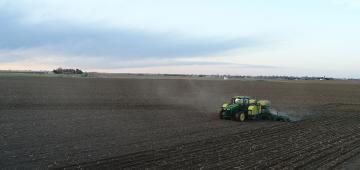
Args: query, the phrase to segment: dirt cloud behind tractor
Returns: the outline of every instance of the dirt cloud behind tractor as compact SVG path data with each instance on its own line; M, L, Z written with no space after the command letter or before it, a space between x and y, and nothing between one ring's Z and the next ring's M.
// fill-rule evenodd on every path
M278 99L282 96L274 98L272 91L265 90L261 89L269 87L263 85L268 82L260 81L230 81L208 80L181 80L175 79L165 80L159 79L161 80L149 80L149 82L145 84L140 84L133 87L142 90L147 90L152 91L153 95L151 97L169 105L176 105L180 107L186 107L201 112L204 119L212 119L210 120L218 119L217 115L220 109L220 105L225 102L229 102L231 97L239 94L243 94L255 96L271 98L271 102L274 101L275 105L272 105L271 114L289 117L291 121L298 121L304 119L304 115L308 113L302 113L303 110L287 111L290 109L286 107L277 107ZM256 86L263 86L265 87L260 88Z
M271 114L275 115L284 116L288 117L292 123L293 122L300 121L305 119L305 117L298 113L292 113L282 112L276 111L273 107L271 110Z

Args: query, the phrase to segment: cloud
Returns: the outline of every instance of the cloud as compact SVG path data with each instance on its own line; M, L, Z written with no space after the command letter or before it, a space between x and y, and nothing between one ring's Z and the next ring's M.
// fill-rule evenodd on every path
M83 56L71 55L57 54L49 52L45 52L41 49L19 49L17 50L0 50L0 69L14 69L18 70L22 68L26 70L51 70L58 67L63 67L80 68L88 70L115 70L118 68L126 69L139 68L157 68L173 66L174 67L182 67L186 66L195 67L206 67L213 68L218 67L239 68L259 69L257 68L266 69L272 69L278 67L252 64L241 64L231 61L225 61L217 60L216 58L206 61L206 57L202 58L143 58L139 59L117 60L106 57L97 57Z
M156 60L152 59L140 60L128 61L114 62L105 66L101 67L104 68L112 68L112 69L121 67L122 68L145 68L154 67L173 66L177 67L180 66L207 66L214 67L218 66L227 67L250 68L275 68L277 67L270 66L246 64L241 64L229 62L224 62L220 61L216 62L212 61L189 61L183 58L177 58L173 59L160 59Z
M213 55L225 52L231 50L249 46L253 46L258 43L255 39L249 38L235 38L230 40L226 40L213 38L186 38L180 35L173 33L157 33L124 29L107 29L101 28L97 25L82 25L60 21L56 21L39 23L31 23L24 21L24 16L20 13L9 12L5 10L0 10L0 49L7 50L40 49L47 52L65 55L80 56L84 58L91 57L103 57L115 60L128 60L152 58L169 58Z
M0 69L4 69L49 70L59 67L65 67L80 68L86 70L106 70L147 68L149 69L165 67L176 67L183 68L187 66L192 67L204 67L213 68L217 67L240 68L269 68L268 66L239 64L229 61L208 60L208 57L220 56L229 51L257 46L261 43L255 38L248 37L242 38L225 39L213 37L190 37L170 32L165 33L142 31L144 30L113 29L101 27L101 24L82 24L59 20L50 20L39 22L30 22L25 11L16 7L6 8L0 3ZM199 56L203 56L202 60L192 60Z

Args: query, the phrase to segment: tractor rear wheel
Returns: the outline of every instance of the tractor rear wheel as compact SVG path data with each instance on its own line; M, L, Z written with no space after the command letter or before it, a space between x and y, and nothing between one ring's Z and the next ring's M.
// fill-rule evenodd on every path
M246 116L245 113L240 113L239 116L239 120L238 118L239 121L244 122L246 120Z
M236 113L234 119L237 121L241 120L240 119L240 113Z

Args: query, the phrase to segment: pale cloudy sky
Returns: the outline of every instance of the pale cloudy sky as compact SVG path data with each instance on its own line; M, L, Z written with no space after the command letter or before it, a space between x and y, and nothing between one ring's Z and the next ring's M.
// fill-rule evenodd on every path
M50 70L57 67L76 67L87 71L120 72L210 74L267 75L277 75L351 77L360 78L360 0L305 0L299 1L277 0L195 0L50 0L0 0L0 70L12 69L21 70Z

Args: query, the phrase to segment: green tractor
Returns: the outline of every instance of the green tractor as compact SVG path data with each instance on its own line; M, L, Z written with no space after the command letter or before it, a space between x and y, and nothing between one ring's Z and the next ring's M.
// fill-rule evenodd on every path
M229 119L244 122L242 121L251 120L256 120L260 119L265 120L289 121L291 120L287 117L276 114L272 114L270 110L270 101L266 100L262 100L252 99L251 100L249 96L235 96L231 99L230 103L225 103L222 105L221 110L219 114L220 119Z

